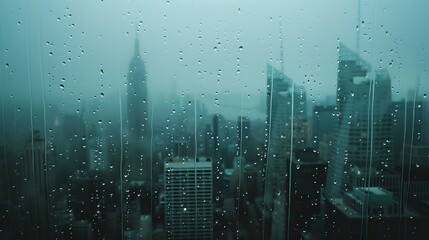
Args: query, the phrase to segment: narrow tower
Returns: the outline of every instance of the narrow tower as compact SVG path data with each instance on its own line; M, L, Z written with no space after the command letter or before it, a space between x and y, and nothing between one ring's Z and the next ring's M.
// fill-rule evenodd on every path
M145 180L150 181L151 174L150 153L151 128L149 110L149 102L147 90L147 75L144 63L141 57L139 39L137 35L136 36L133 56L129 65L129 70L127 78L127 105L128 127L128 150L126 154L126 161L125 166L126 170L130 175L130 180Z

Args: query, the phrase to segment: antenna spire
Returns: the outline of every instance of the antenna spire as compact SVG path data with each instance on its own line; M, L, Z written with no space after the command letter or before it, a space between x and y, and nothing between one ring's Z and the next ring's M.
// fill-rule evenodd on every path
M135 40L134 44L135 44L134 49L135 53L134 51L135 56L139 56L140 54L139 34L139 28L137 24L135 26Z
M356 38L356 52L359 56L360 52L360 35L361 19L361 0L359 0L358 3L358 11L357 15Z
M282 26L281 15L279 18L279 30L280 46L280 65L282 74L284 74L284 59L283 42Z

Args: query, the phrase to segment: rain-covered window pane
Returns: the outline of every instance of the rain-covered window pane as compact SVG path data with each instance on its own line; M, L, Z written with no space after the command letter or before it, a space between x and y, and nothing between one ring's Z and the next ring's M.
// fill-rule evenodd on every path
M0 239L241 239L426 239L429 234L429 61L427 15L429 1L356 0L246 1L121 1L105 0L91 1L17 0L0 2Z

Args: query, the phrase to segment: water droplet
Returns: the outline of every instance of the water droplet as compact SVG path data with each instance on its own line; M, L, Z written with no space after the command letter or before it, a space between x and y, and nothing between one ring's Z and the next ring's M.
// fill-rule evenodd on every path
M100 73L103 74L104 74L104 70L102 69L100 69Z
M239 49L241 52L243 50L243 46L240 46Z
M53 56L53 52L49 52L49 56Z
M64 84L60 84L60 86L59 84L60 88L64 90L64 86L65 88Z

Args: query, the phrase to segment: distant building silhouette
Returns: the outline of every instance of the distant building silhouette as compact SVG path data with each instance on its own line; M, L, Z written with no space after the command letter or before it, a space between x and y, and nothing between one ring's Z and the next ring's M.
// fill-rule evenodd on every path
M325 137L330 137L337 127L338 121L336 106L330 105L326 106L318 105L313 107L312 136L313 134L314 147L320 151L319 146Z
M307 144L308 134L308 124L306 118L306 93L303 87L293 85L292 80L282 72L267 64L267 111L266 116L267 122L266 159L267 171L265 180L269 183L265 185L273 188L273 192L275 197L273 201L273 209L272 239L286 239L287 197L288 191L287 186L288 179L287 174L293 149L302 147ZM271 191L265 191L266 194Z
M25 143L24 162L23 166L24 168L24 197L26 198L28 206L28 222L26 234L26 238L33 238L44 239L49 238L49 211L50 204L48 196L49 189L51 189L53 174L47 170L52 160L46 148L46 144L45 139L41 138L39 131L35 131L29 140Z
M130 180L143 180L150 181L151 179L150 147L151 137L151 125L149 109L149 102L147 88L147 75L144 63L141 57L139 40L136 36L134 49L134 53L129 66L129 70L127 78L127 105L128 127L128 150L126 156L126 163L125 165L130 175Z
M294 150L291 175L292 186L291 191L292 195L291 200L291 222L289 223L291 227L290 239L299 239L301 233L309 230L311 226L311 220L313 216L319 213L320 207L320 190L326 180L326 175L327 163L319 159L319 156L316 150L311 148L307 148L303 149L298 149Z
M248 117L242 116L238 116L237 121L237 156L247 157L245 156L247 156L250 145L250 122Z
M345 189L344 175L351 166L359 166L369 170L372 168L393 167L392 134L391 95L391 81L388 72L384 69L375 70L374 75L371 75L371 66L344 45L340 43L339 52L338 79L337 94L337 104L339 120L332 148L333 154L329 164L326 188L327 197L339 197Z

